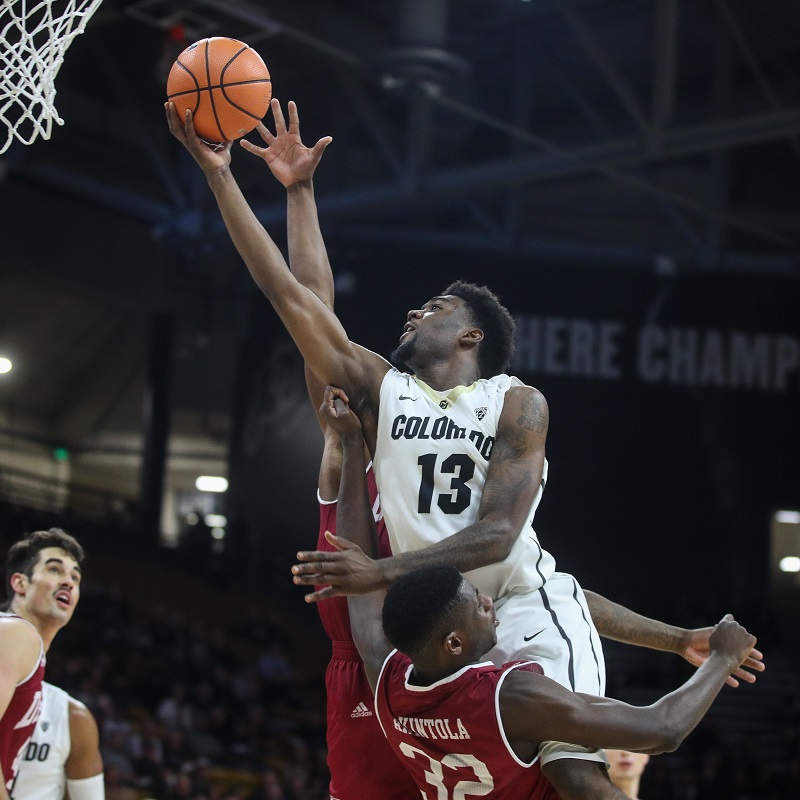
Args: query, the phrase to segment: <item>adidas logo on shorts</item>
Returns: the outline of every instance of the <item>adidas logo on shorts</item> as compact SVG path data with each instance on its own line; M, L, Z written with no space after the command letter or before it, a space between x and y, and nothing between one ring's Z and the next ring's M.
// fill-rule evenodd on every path
M368 717L373 715L364 702L360 702L356 707L351 713L351 718Z

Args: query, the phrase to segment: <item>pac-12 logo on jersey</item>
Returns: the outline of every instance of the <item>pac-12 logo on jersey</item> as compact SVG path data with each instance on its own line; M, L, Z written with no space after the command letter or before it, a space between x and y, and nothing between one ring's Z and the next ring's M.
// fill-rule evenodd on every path
M478 420L482 420L486 415L488 411L487 407L474 408L474 412Z

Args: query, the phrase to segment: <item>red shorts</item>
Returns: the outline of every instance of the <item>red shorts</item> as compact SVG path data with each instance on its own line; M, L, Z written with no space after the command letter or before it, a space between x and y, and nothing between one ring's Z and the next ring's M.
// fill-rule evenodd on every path
M331 661L326 670L328 764L331 775L330 794L334 800L414 800L420 797L420 791L387 742L374 713L374 699L354 643L334 641Z

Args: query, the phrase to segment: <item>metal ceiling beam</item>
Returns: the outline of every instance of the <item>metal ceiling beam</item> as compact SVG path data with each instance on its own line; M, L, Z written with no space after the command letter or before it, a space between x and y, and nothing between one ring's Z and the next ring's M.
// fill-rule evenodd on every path
M800 107L697 124L665 131L663 135L663 147L656 152L642 145L641 137L628 137L570 149L496 119L481 111L447 97L440 97L435 100L440 104L503 133L543 150L547 154L499 162L500 168L506 172L505 180L522 182L546 180L595 171L616 166L625 166L652 161L663 161L713 151L780 139L800 132ZM489 173L497 181L497 162L485 163L450 172L459 180L467 175L470 181L482 173Z
M653 54L653 76L651 110L651 116L654 136L658 137L661 131L672 117L674 109L677 67L679 0L657 0L655 12L656 18Z
M732 43L723 31L717 31L715 38L715 48L713 68L713 86L712 113L717 118L721 118L730 112L733 96L733 62ZM724 212L728 205L730 190L730 157L726 151L717 151L711 154L708 170L707 190L709 204L720 212ZM720 219L708 219L705 247L706 259L709 264L716 263L725 246L728 230Z
M62 189L73 195L122 213L132 218L151 224L159 223L174 216L176 210L167 204L139 194L121 189L104 182L90 178L79 172L68 170L53 165L31 162L9 162L8 169L10 174L24 177L42 184Z
M248 23L260 28L265 36L282 35L319 53L334 60L352 67L363 66L357 55L329 43L303 31L285 24L266 13L256 6L243 0L195 0L202 6L212 8L226 15ZM257 41L258 36L250 37L251 41Z
M495 161L434 174L421 181L419 190L427 199L511 184L528 184L594 173L599 173L634 189L659 195L703 215L715 213L695 200L663 189L634 176L619 172L615 168L642 164L656 159L638 136L567 151L538 137L530 136L540 144L545 143L553 153L503 161ZM770 141L800 132L800 108L689 126L664 133L663 146L656 160L661 161L764 141ZM401 185L389 184L318 197L319 211L348 212L408 202L417 196ZM780 246L793 247L795 241L726 214L725 222ZM266 225L285 219L285 207L272 205L255 209L257 216ZM225 230L222 221L218 219L212 225L219 231ZM505 131L513 127L502 123L496 124ZM497 122L487 117L489 123Z
M529 28L523 28L515 35L515 72L518 77L514 82L511 92L511 101L510 114L516 126L522 129L530 128L532 119L533 97L533 76L535 72L532 56L533 47ZM504 220L504 234L509 242L513 242L519 234L520 222L522 215L522 188L515 185L508 187L505 194L503 214ZM516 157L524 152L524 146L513 138L509 143L509 157Z
M642 133L650 135L650 125L639 99L624 76L608 57L597 41L593 33L571 0L561 0L558 6L559 10L587 54L604 77L618 99Z
M417 47L444 48L447 30L448 0L401 0L397 9L395 31L397 45L401 47Z
M652 160L653 156L637 137L590 146L569 152L548 144L561 152L487 163L438 173L424 179L419 189L426 197L461 194L465 191L513 184L534 183L600 172L620 166L639 164ZM800 108L683 128L665 133L661 160L781 138L800 132ZM159 201L123 190L73 171L32 163L9 163L10 172L59 188L151 224L179 224L184 213ZM413 201L417 194L396 183L318 197L320 211L348 212ZM615 178L643 191L653 190L685 204L691 202L690 198L676 198L663 190L649 186L640 179L619 173ZM285 207L272 205L255 209L259 218L265 225L285 218ZM186 233L220 232L225 228L215 213L207 225L190 227ZM739 219L729 219L728 223L740 225L756 234L765 231ZM788 246L793 243L779 236L777 243Z
M118 60L114 57L102 40L98 38L92 40L100 58L103 69L114 89L118 100L131 112L130 117L134 126L132 131L138 144L147 156L173 204L179 207L185 206L186 200L176 174L164 156L163 150L158 146L152 130L143 123L145 117L140 106L137 95L126 78Z
M340 85L347 98L380 154L394 176L399 179L403 175L404 168L394 143L395 137L392 126L386 121L364 88L362 83L354 78L351 72L341 68L336 70L336 75Z
M651 148L647 147L640 155L632 157L624 156L620 153L609 158L605 164L601 161L593 164L588 171L594 171L616 182L645 193L667 202L685 207L703 216L719 219L727 224L738 227L754 235L781 246L793 246L794 242L767 229L753 227L729 215L720 216L716 210L710 209L692 197L687 197L666 190L640 177L614 169L614 163L629 166L653 160ZM701 132L693 129L673 133L675 144L672 148L661 148L659 157L689 155L702 150L714 140L705 129ZM537 181L565 177L572 172L578 173L573 168L576 158L561 147L548 142L543 145L540 137L533 137L548 152L567 157L567 163L560 169L560 174L541 169L536 176L527 174L521 164L514 165L513 174L524 182L531 183ZM506 131L511 127L487 117L482 113L467 108L464 112L475 115L488 125L495 125ZM696 140L702 141L703 145L698 147L699 142L692 144ZM640 146L629 140L635 149ZM523 130L519 135L527 135ZM681 144L682 139L689 141Z
M746 36L724 0L716 0L717 10L727 26L733 39L751 71L760 90L764 95L770 107L778 111L782 106L747 40ZM794 152L796 157L800 158L800 144L795 136L789 138L789 142Z
M400 178L409 188L417 186L422 179L429 162L431 135L431 117L432 111L429 96L425 91L414 91L409 98L406 132L406 166L405 173Z
M339 241L387 245L394 247L416 248L540 259L547 262L594 264L634 268L655 264L657 258L667 255L679 265L703 266L694 251L680 248L666 252L664 248L650 246L595 243L546 237L526 237L519 239L511 249L503 238L472 231L436 231L424 228L345 224L335 226L328 238L330 242ZM800 270L800 259L794 256L773 256L742 252L731 252L722 255L716 266L731 271L754 272L779 275L797 276Z
M611 131L606 123L590 102L579 89L564 79L563 75L556 73L552 77L560 88L562 94L574 104L576 109L584 118L599 138L608 139L611 135ZM664 213L675 226L681 235L697 250L701 249L703 242L684 213L665 197L656 195L655 200ZM660 132L654 129L652 138L648 141L648 145L651 149L655 146L661 146L657 138ZM647 178L642 167L635 167L633 173L638 178L652 184ZM675 0L664 0L669 4Z

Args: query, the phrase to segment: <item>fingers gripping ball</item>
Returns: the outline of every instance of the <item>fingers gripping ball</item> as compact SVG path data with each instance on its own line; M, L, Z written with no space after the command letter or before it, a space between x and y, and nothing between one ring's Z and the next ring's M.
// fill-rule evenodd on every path
M192 111L195 130L200 138L210 143L216 143L238 139L253 130L268 110L272 92L270 73L258 53L243 42L226 37L211 37L196 42L185 49L178 57L170 71L167 84L168 100L174 103L180 119L184 120L187 108Z

